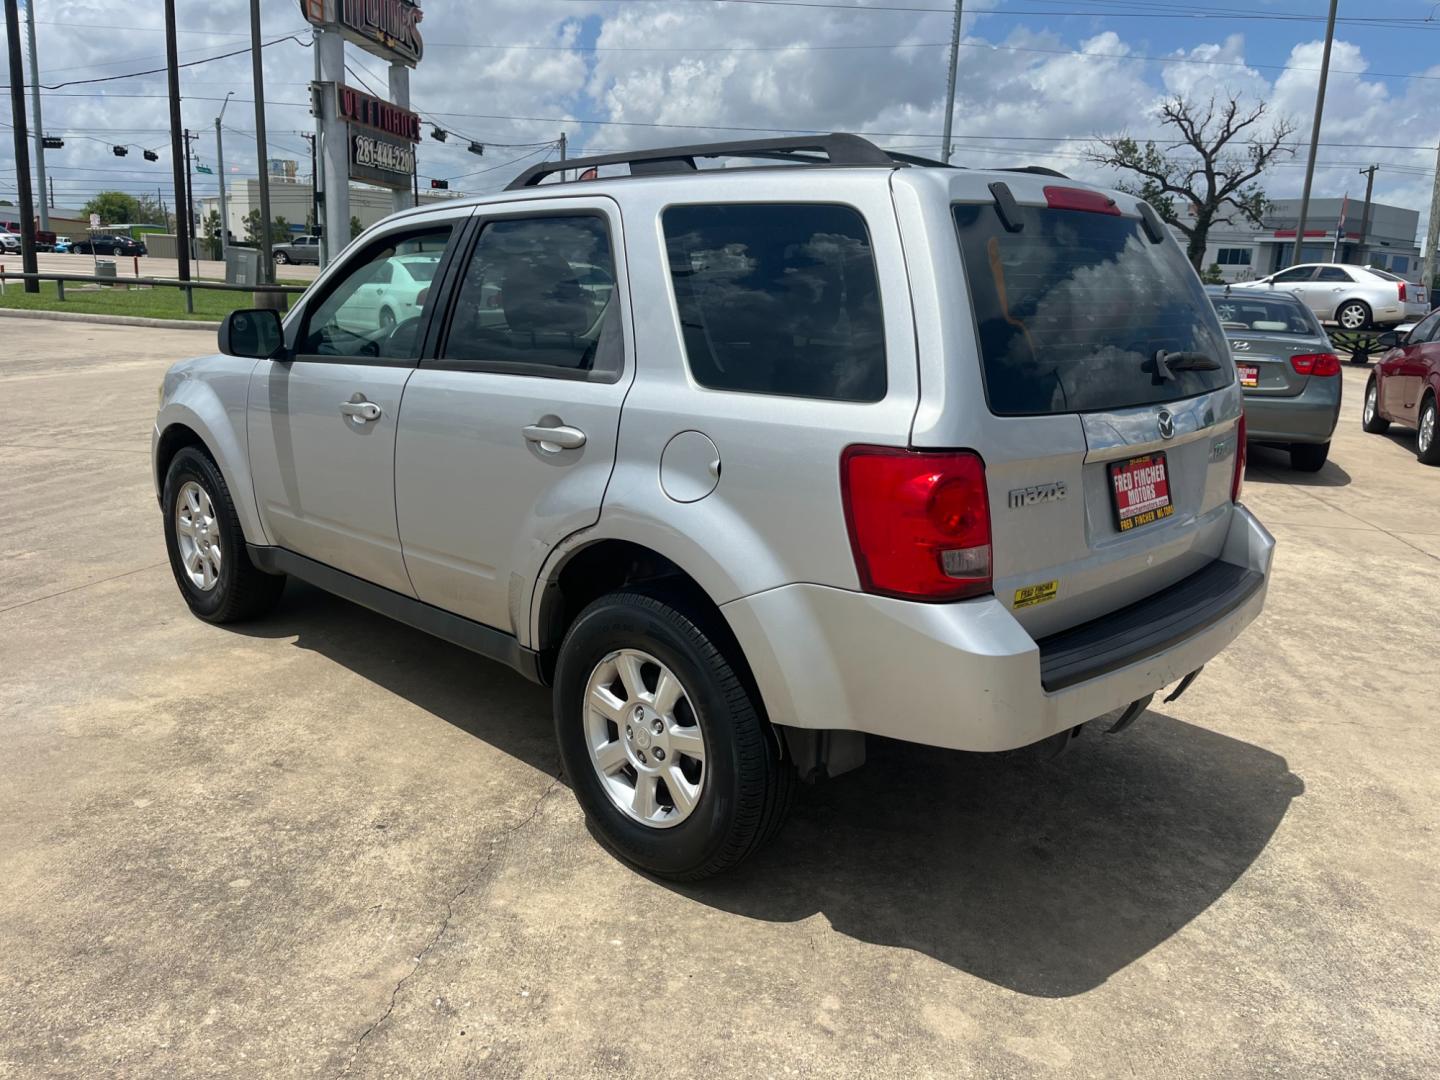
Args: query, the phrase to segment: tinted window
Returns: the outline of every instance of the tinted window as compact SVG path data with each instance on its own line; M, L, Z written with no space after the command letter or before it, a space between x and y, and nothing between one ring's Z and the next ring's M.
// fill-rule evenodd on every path
M1099 213L1030 207L1020 209L1020 232L1006 232L993 204L957 205L954 210L972 300L990 409L1001 416L1106 410L1175 400L1226 386L1234 379L1227 344L1214 311L1193 269L1173 241L1155 244L1146 239L1138 219ZM1162 349L1168 352L1200 352L1219 363L1218 371L1178 371L1175 379L1161 379L1154 357Z
M813 204L683 206L667 209L662 217L671 274L689 368L697 383L713 389L849 401L879 401L886 389L883 319L870 240L861 214L848 207Z
M451 234L449 226L399 238L387 238L363 252L346 264L336 285L309 311L299 349L301 354L413 359L418 353L420 320L428 295L428 287L392 270L396 261L408 264L413 277L415 263L437 265Z
M1353 277L1344 270L1338 267L1321 267L1316 275L1315 280L1321 282L1353 282Z
M1226 330L1247 331L1317 337L1321 331L1304 305L1263 297L1246 296L1238 290L1227 295L1213 297L1214 306Z
M492 221L483 228L468 265L444 353L446 359L475 363L560 369L570 371L618 371L623 360L619 313L614 298L614 271L608 229L604 218L590 213Z
M401 264L404 270L413 280L421 282L428 282L432 280L438 265L438 260L423 258L409 258L401 260Z
M1405 344L1419 344L1431 341L1440 327L1440 310L1427 316L1411 330L1405 340Z
M1398 282L1403 279L1392 273L1387 272L1373 267L1369 267L1368 272L1383 279ZM1398 264L1398 258L1396 261Z
M1273 281L1277 283L1297 283L1310 280L1314 272L1314 267L1306 266L1283 271L1274 276Z

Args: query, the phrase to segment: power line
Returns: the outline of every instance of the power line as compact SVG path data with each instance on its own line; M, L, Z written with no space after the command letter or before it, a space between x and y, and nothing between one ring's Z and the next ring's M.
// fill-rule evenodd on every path
M57 84L38 84L43 90L54 91L67 87L105 83L163 73L169 69L162 67L110 76L62 82ZM221 54L179 64L178 68L188 68L253 52L248 47ZM292 41L307 49L311 46L309 42L292 34L261 43L262 49L287 41ZM9 86L2 88L8 92ZM25 89L29 89L29 85L25 84Z

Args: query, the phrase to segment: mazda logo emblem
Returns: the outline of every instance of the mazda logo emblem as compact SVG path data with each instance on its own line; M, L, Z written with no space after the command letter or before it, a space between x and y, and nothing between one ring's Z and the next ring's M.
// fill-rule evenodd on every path
M1175 431L1174 420L1172 415L1168 410L1162 409L1158 415L1158 426L1159 432L1162 438L1167 440L1173 438Z

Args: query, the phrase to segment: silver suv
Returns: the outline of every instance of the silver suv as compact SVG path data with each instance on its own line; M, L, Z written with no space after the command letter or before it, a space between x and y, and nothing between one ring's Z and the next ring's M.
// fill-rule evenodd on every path
M178 587L195 615L219 623L263 613L290 574L499 661L550 687L562 764L598 836L625 860L659 876L696 879L739 862L778 829L799 781L837 774L864 762L866 733L975 752L1067 743L1094 717L1123 728L1169 683L1181 689L1261 611L1274 542L1239 500L1245 442L1240 389L1217 315L1173 238L1148 205L1037 168L979 173L887 153L854 136L830 135L604 156L534 167L497 195L402 212L366 231L281 321L273 311L237 311L222 325L219 354L175 365L164 379L152 450L167 543ZM399 262L432 270L411 314L387 323L373 293ZM697 169L717 157L762 164Z

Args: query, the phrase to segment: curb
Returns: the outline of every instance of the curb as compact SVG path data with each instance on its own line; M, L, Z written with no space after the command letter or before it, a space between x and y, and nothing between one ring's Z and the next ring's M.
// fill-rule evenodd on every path
M24 309L12 309L0 307L0 317L44 320L173 329L203 330L213 332L218 331L220 322L183 320L116 315Z

